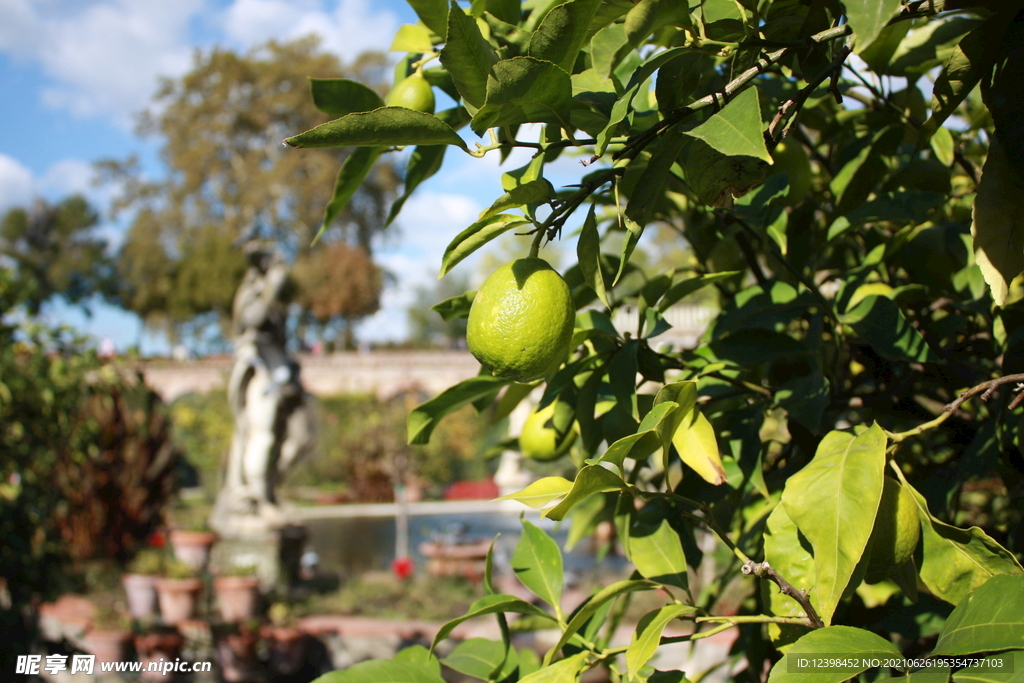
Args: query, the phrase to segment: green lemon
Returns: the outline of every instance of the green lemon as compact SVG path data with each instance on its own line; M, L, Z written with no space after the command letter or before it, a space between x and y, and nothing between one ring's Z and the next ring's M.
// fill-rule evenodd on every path
M920 538L920 525L915 501L910 491L891 478L885 477L882 496L876 516L874 527L867 546L871 552L865 579L870 583L874 583L887 577L893 569L911 558Z
M789 190L787 194L787 201L791 204L796 204L803 200L810 188L812 171L808 155L802 144L795 141L790 142L782 141L776 147L773 155L775 171L783 171L787 174L789 182Z
M537 258L520 259L500 268L485 280L473 300L467 323L466 343L472 354L495 375L524 383L543 378L556 369L567 357L575 319L575 312L569 288L560 275L544 260Z
M568 451L575 439L575 433L571 430L566 434L562 435L552 426L547 423L553 418L557 403L553 402L546 407L533 411L525 421L519 437L520 450L525 458L541 461L551 461L559 458Z
M389 106L398 106L426 113L434 113L435 107L435 99L431 85L421 73L417 71L410 75L394 86L385 98L385 104Z

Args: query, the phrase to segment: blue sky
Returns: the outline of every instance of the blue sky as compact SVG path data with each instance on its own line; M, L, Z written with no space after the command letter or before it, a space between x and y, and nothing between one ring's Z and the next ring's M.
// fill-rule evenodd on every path
M102 210L109 204L109 192L92 185L92 162L103 157L121 158L139 152L150 174L161 173L153 142L140 140L132 134L133 114L145 108L161 76L179 76L188 70L194 50L221 44L241 50L268 40L294 38L313 32L320 34L326 48L349 60L366 49L386 50L397 27L417 19L403 0L151 0L0 0L0 211L30 204L35 197L57 198L82 191ZM384 294L383 310L360 325L359 336L368 341L398 340L405 336L405 311L417 287L434 279L445 246L500 192L497 154L476 160L452 148L443 173L423 185L405 207L395 235L378 251L378 261L398 276L398 283ZM103 305L95 306L92 318L61 305L51 305L44 314L51 322L68 322L99 339L110 338L121 349L143 339L143 351L165 352L163 337L144 334L136 317ZM573 182L578 173L571 159L554 165L555 181ZM107 222L101 228L114 246L121 237L121 226ZM526 162L524 154L505 163L509 169ZM478 282L481 276L470 261L465 267Z

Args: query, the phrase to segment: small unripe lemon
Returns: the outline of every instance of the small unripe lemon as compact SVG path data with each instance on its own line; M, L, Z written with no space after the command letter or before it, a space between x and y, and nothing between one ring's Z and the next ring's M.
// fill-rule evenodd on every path
M802 144L796 141L790 142L782 141L777 146L773 154L774 164L774 170L783 171L787 174L789 182L789 190L787 194L787 201L791 204L799 203L807 194L810 188L812 171L808 155Z
M911 558L920 538L920 526L916 503L910 491L891 478L885 477L883 491L869 543L870 556L865 579L871 583L880 581L888 576L894 568Z
M524 383L543 378L556 369L567 357L575 319L575 310L568 285L548 263L538 257L517 260L500 268L485 280L475 296L468 316L466 339L469 350L494 375Z
M568 451L575 439L575 433L571 430L565 434L560 434L549 422L554 415L556 404L553 402L547 406L534 411L530 415L525 421L519 437L520 450L525 458L541 461L551 461L559 458Z
M434 113L435 107L435 99L431 85L419 71L413 73L395 85L385 98L385 104L389 106L398 106L426 113Z

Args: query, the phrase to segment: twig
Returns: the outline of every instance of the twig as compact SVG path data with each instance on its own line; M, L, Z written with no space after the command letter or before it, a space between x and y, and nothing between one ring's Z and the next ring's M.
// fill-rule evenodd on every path
M781 593L793 599L800 604L806 615L806 624L812 628L822 628L824 624L813 607L806 592L796 588L787 581L766 561L758 563L748 560L743 566L741 570L746 575L752 574L758 578L772 580L779 588Z
M918 435L943 423L957 411L964 402L980 394L983 401L987 401L999 387L1009 384L1017 383L1018 387L1014 390L1020 392L1024 386L1024 373L1018 373L997 378L983 382L962 392L955 400L944 406L942 413L934 419L924 423L904 432L895 433L886 432L888 438L895 443L899 443L910 437ZM1023 399L1021 399L1022 393L1018 395L1011 404L1010 409L1017 407Z
M766 136L770 153L781 139L787 136L792 125L792 121L802 108L811 94L827 79L831 79L829 90L837 98L837 103L841 103L842 96L838 89L837 80L839 74L847 57L851 54L850 46L843 46L831 64L813 79L793 97L783 102L768 127ZM779 133L779 129L786 118L791 122Z

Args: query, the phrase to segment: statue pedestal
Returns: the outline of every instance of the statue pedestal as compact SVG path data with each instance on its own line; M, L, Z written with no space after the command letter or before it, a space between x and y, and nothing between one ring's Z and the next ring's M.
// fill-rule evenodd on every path
M256 566L256 574L260 581L261 592L266 592L278 587L288 590L299 581L299 562L306 543L307 533L304 526L290 525L274 530L265 530L222 536L212 550L211 567Z

